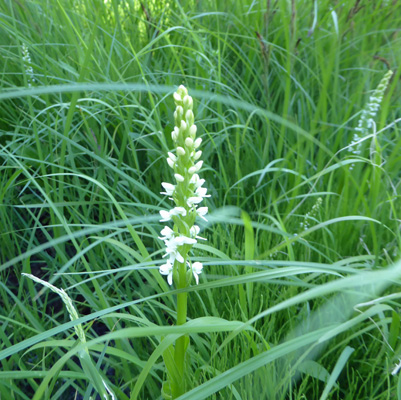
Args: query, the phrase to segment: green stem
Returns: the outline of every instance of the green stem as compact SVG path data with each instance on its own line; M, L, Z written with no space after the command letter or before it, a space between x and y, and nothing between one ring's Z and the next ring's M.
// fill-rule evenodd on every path
M173 383L172 387L172 391L173 399L178 397L185 392L185 373L184 375L185 367L185 363L186 341L187 339L185 334L177 339L175 346L175 353L174 357L175 361L179 374L179 381ZM187 292L177 294L177 325L181 325L186 322L187 314ZM178 263L179 283L178 288L181 289L186 288L186 256L184 263Z

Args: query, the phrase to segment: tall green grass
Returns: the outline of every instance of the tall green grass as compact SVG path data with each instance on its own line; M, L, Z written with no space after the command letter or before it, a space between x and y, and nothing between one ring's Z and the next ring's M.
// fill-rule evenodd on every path
M401 183L400 91L400 39L401 5L391 1L200 1L6 0L0 3L0 375L0 399L88 399L97 397L77 355L82 351L71 328L82 323L92 358L118 399L159 399L166 371L161 354L181 334L189 334L187 393L179 399L401 399L401 381L391 373L401 357L399 312ZM174 327L177 290L171 289L157 270L163 256L158 210L166 208L159 183L172 180L165 163L165 152L173 147L170 134L174 126L172 92L184 83L193 95L199 135L203 138L204 177L211 197L207 201L211 214L201 233L209 242L196 245L194 258L205 265L199 286L189 288L188 324ZM349 149L362 109L388 69L395 71L361 155L353 155ZM72 321L58 296L20 275L30 273L68 292L81 318ZM31 63L24 59L24 45L30 51ZM322 204L311 211L320 197Z

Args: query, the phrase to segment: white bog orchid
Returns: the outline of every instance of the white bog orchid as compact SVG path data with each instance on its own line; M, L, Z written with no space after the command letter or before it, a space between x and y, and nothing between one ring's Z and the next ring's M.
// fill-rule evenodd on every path
M171 183L162 182L162 185L165 190L165 192L161 192L161 194L165 194L165 195L169 196L173 195L175 189L175 185L169 184Z
M197 285L199 281L199 279L198 275L202 273L203 269L203 267L202 263L198 262L194 262L192 265L192 272L194 276Z
M164 190L161 194L168 196L170 200L174 201L175 205L171 210L160 210L161 217L160 222L174 221L174 230L167 226L162 229L159 239L163 240L166 246L166 253L163 257L168 257L168 262L160 267L160 273L167 276L168 284L172 285L174 277L180 281L175 283L179 288L186 287L190 283L191 271L197 285L199 281L198 275L203 271L203 265L198 262L191 263L189 259L189 253L193 245L197 244L197 239L207 240L197 235L201 232L199 226L195 225L195 220L198 215L204 220L209 208L197 206L207 197L211 197L207 194L207 189L201 186L206 182L197 175L203 165L203 161L199 160L203 152L196 149L202 144L202 139L196 137L197 128L194 123L193 100L185 87L181 85L173 95L176 106L174 114L175 124L174 130L170 133L175 146L175 152L168 152L167 163L173 170L175 184L163 182L162 186ZM188 274L184 271L186 267Z
M167 275L167 280L170 286L171 284L172 286L173 278L173 265L168 262L167 263L160 266L159 271L162 275Z

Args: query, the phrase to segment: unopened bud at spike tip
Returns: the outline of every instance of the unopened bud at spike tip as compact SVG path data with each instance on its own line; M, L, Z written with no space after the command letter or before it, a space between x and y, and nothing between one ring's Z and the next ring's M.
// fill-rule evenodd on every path
M176 91L173 95L175 101L177 102L181 102L182 100L180 95L179 95Z
M177 147L177 154L181 156L184 156L186 154L185 149L181 147Z
M188 96L188 91L184 85L180 85L177 90L177 94L182 98L186 96L187 94Z
M183 102L184 106L187 110L191 110L193 106L193 100L191 96L186 95L183 99Z

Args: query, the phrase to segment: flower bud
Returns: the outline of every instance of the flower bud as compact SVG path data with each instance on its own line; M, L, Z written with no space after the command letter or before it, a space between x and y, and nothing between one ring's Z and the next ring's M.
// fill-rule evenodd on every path
M195 166L198 172L200 170L203 164L203 160L198 162L195 164Z
M197 168L194 166L193 166L188 169L188 173L192 175L197 172Z
M186 96L187 94L188 96L188 91L184 85L180 85L179 88L178 88L176 93L178 93L181 97L182 98Z
M194 147L197 148L200 146L202 142L202 138L198 138L195 140Z
M197 160L201 157L202 153L202 151L197 151L194 156L194 160L196 161Z
M183 99L183 103L185 108L189 110L191 110L193 106L193 100L191 96L186 95Z
M185 115L185 119L186 119L188 125L191 126L194 122L194 115L192 111L190 110L188 110Z
M176 121L176 122L182 120L184 112L183 108L181 106L177 106L175 111L174 113L174 117Z
M178 137L178 135L176 131L174 129L171 133L171 138L172 136L173 141L177 141Z
M191 138L190 139L189 137L185 139L185 145L190 148L193 146L194 142Z
M179 174L174 174L175 178L177 182L184 182L184 180L185 180L183 176Z
M167 158L167 162L169 166L173 169L174 169L175 165L174 161L170 158Z
M187 129L187 125L185 121L183 120L182 119L180 129L181 131L185 131Z
M181 147L177 147L177 154L181 156L184 156L185 154L185 149Z
M197 126L196 125L192 125L189 130L189 136L193 139L195 139L197 130Z
M175 92L173 95L175 102L181 102L182 100L182 99L179 93Z
M168 151L169 158L173 161L175 162L177 159L177 158L173 153L169 152Z

